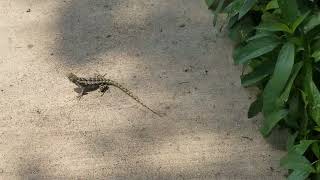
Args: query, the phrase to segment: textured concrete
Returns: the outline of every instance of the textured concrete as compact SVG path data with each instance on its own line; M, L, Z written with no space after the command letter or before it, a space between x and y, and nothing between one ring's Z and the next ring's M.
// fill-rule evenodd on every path
M278 170L278 160L284 152L263 139L258 131L259 121L246 119L246 113L252 98L249 92L241 87L239 80L240 69L232 64L232 44L223 34L215 37L211 24L212 18L203 1L186 0L17 0L0 0L0 175L0 179L253 179L283 179L283 172ZM91 92L80 101L75 98L74 86L65 77L66 72L72 72L86 76L96 73L107 73L107 77L114 79L128 87L148 105L165 116L161 118L154 115L114 87L102 97L96 92Z

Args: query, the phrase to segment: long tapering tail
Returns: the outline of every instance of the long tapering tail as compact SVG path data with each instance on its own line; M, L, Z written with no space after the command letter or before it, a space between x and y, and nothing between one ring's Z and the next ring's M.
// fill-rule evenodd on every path
M161 117L161 115L156 112L152 109L146 105L136 96L128 89L123 86L115 81L108 79L106 79L108 85L111 85L116 87L123 91L125 93L136 101L143 106L158 116Z

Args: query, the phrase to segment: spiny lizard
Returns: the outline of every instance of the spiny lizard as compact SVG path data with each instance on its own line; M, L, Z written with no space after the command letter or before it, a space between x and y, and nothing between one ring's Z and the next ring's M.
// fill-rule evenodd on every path
M78 96L79 100L87 91L91 91L99 89L102 94L101 95L102 97L107 90L108 90L110 85L118 88L128 95L140 104L148 109L155 114L161 117L160 114L159 114L144 104L138 97L134 96L132 92L118 83L110 79L106 79L104 76L100 75L96 75L95 77L87 78L79 77L72 73L67 73L67 77L70 81L78 86L81 90L81 91Z

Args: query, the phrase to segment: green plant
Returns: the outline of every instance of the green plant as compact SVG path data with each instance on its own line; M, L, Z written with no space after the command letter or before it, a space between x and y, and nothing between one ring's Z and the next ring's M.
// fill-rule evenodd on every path
M249 73L241 76L241 82L244 87L249 87L254 86L259 88L261 92L256 99L251 105L248 112L249 119L262 112L264 119L263 124L260 130L263 136L268 136L276 126L287 128L290 133L287 144L288 154L279 161L282 167L289 169L290 173L288 179L293 179L320 178L320 140L320 94L319 90L320 84L320 0L236 0L232 1L222 0L206 0L207 5L214 15L214 26L216 23L218 13L227 13L229 37L236 42L236 47L234 51L234 60L235 64L240 64L251 69Z

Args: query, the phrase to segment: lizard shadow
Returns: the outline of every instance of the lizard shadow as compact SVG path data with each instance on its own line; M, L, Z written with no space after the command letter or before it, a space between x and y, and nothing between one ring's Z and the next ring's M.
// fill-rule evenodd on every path
M89 93L87 92L92 92L98 90L99 88L99 92L102 93L101 96L106 92L110 91L109 90L109 87L105 89L101 90L99 86L89 86L85 88L83 93L82 94L82 95L86 95ZM79 94L81 94L82 90L81 88L77 87L73 89L75 90L74 91Z

